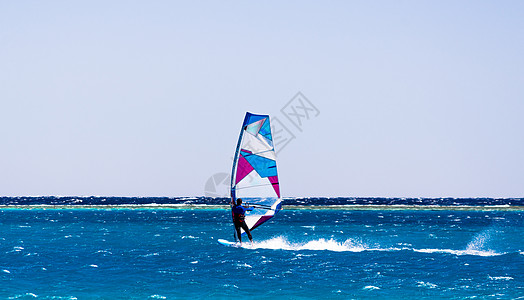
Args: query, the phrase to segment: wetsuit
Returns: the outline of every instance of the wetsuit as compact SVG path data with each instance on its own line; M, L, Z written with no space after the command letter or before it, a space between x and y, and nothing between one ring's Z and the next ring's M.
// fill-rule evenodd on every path
M234 205L232 209L233 217L233 221L237 235L241 243L241 235L240 228L241 228L245 231L248 236L249 240L252 241L252 236L249 229L247 224L245 222L245 212L248 210L252 210L252 208L246 208L241 205Z

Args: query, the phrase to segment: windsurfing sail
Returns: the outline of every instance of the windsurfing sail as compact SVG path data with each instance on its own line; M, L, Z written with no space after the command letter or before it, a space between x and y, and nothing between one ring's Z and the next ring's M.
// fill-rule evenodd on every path
M246 212L245 221L251 231L270 219L281 209L282 202L280 192L276 161L276 157L270 123L270 119L269 115L258 115L247 112L243 123L234 157L231 180L231 191L232 205L238 198L242 198L243 202L254 209Z

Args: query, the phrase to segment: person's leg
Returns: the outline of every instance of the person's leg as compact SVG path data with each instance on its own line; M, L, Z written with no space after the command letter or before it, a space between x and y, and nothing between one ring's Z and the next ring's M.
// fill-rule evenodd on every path
M242 222L242 227L248 236L249 239L252 243L252 236L250 232L249 228L245 222Z
M235 222L234 224L238 239L239 239L240 243L242 242L241 239L241 232L240 230L241 224L239 224Z

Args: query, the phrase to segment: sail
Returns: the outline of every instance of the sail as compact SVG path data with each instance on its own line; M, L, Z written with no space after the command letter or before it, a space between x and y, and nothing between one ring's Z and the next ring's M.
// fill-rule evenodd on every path
M245 221L248 226L251 230L257 227L271 218L281 209L281 200L276 162L276 157L270 123L269 115L258 115L247 112L241 130L234 158L231 180L231 193L232 201L242 197L243 203L255 209L246 212Z

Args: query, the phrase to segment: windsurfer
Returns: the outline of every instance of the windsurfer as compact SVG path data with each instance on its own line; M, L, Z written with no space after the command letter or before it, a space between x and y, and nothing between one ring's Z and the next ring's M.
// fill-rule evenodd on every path
M241 244L242 242L240 228L242 228L246 233L247 234L250 241L253 242L251 233L250 232L249 228L245 221L245 212L253 210L254 209L247 206L246 207L242 206L242 199L238 198L236 203L237 204L232 207L233 221L237 235L237 236Z

